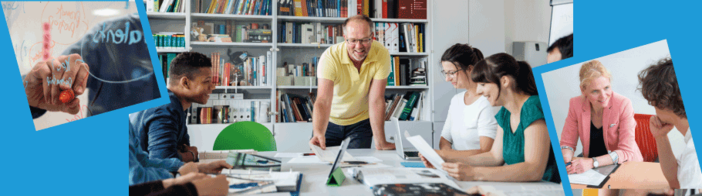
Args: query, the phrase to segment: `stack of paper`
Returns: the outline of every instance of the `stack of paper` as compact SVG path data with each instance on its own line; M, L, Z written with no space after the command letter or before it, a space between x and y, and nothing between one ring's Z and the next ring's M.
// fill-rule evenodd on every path
M272 182L276 190L282 192L296 191L298 182L300 176L300 172L267 172L259 171L239 170L235 170L223 169L222 174L227 174L230 185L238 183L255 182ZM232 192L231 188L229 192Z
M571 183L576 184L580 184L597 186L601 184L602 182L606 177L605 175L601 174L594 170L591 169L581 174L570 174L568 175L570 182Z

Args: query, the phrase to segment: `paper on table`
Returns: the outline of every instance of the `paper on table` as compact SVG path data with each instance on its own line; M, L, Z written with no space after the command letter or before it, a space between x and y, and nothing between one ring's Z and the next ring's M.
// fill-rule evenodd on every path
M408 131L405 131L405 136L410 143L420 152L435 168L447 174L447 172L442 169L441 170L441 166L444 162L444 161L436 152L420 135L410 136Z
M319 146L314 145L310 143L309 145L312 150L319 159L326 162L333 163L335 160L337 156L340 149L340 147L338 146L330 147L326 147L326 150L322 150ZM342 162L351 161L357 161L356 159L347 152L344 152L344 154L342 158Z
M606 178L606 176L597 172L591 169L581 174L570 174L568 175L570 182L570 183L577 184L592 185L596 186L600 185L602 181Z
M276 153L274 157L286 158L290 158L301 157L303 156L303 153Z
M372 156L361 156L359 157L355 157L356 161L363 161L369 163L378 163L383 162L382 160Z
M291 164L324 164L328 165L331 163L323 161L318 158L314 156L303 156L301 157L296 157L291 159L286 163ZM370 164L379 163L383 161L379 159L371 156L363 156L361 157L356 157L355 160L358 161L364 161ZM341 166L357 166L344 163L342 163Z
M315 156L305 156L301 157L297 157L293 158L288 161L288 164L330 164L329 162L325 162L321 160Z

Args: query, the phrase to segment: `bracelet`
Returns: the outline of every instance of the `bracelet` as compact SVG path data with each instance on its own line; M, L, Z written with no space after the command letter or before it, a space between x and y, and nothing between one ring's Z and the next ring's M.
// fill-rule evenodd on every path
M196 162L197 158L194 153L195 152L189 151L187 152L190 152L193 158L193 162Z
M561 149L569 149L574 152L576 151L571 147L569 146L561 146Z

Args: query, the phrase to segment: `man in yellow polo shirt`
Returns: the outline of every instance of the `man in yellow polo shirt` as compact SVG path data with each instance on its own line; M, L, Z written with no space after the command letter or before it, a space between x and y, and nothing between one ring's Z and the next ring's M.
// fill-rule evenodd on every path
M391 69L389 52L382 44L372 39L372 32L373 22L366 16L359 15L348 18L343 25L345 42L334 45L327 49L321 56L318 67L318 95L314 105L315 111L313 115L313 136L309 143L319 146L323 149L327 146L337 146L347 137L351 138L348 148L370 148L373 137L375 137L375 148L381 150L388 150L395 149L395 144L385 141L384 123L385 103L384 96L387 79Z

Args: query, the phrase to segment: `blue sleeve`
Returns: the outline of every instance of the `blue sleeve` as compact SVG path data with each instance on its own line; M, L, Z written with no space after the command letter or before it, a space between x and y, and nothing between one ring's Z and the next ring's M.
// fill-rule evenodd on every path
M130 152L129 163L129 184L132 185L147 182L164 179L173 178L172 174L167 170L163 168L155 167L147 167L150 166L154 166L143 151L137 149L131 145L129 147ZM147 165L141 165L145 163Z
M148 125L149 129L148 136L148 145L147 149L149 153L149 158L158 158L162 159L171 158L176 158L182 161L182 158L178 152L178 132L175 119L169 116L162 116L160 117L154 117Z
M173 177L171 173L176 171L184 164L179 160L174 158L170 159L150 159L148 154L141 149L139 142L131 128L130 130L129 157L129 184L132 185L152 181L170 178Z

